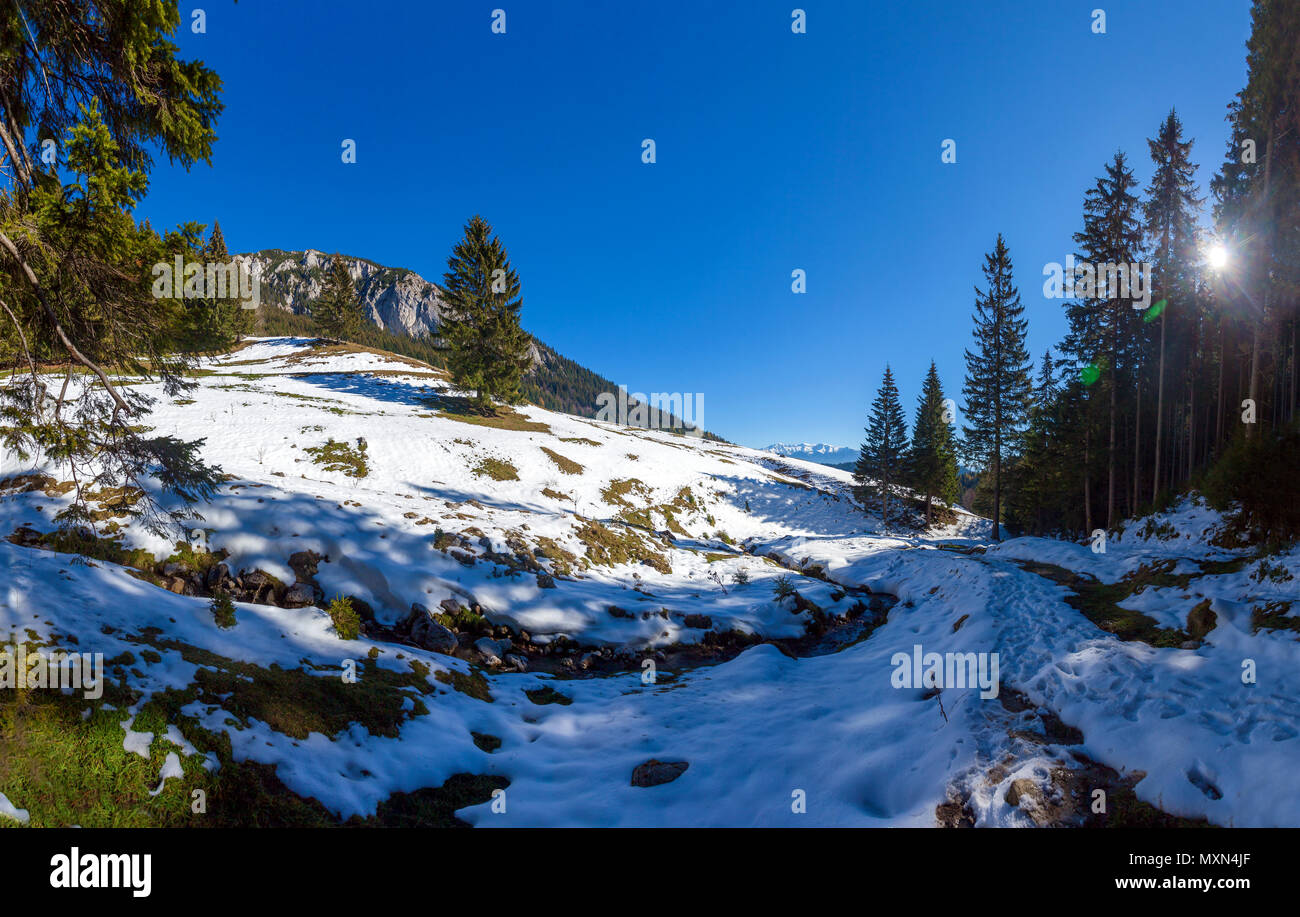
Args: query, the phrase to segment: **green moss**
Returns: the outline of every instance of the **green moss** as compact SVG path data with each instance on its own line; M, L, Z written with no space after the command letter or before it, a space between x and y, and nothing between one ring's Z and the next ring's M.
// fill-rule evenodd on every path
M467 674L453 669L436 672L435 679L459 692L483 701L490 703L494 701L486 678L477 670L472 670Z

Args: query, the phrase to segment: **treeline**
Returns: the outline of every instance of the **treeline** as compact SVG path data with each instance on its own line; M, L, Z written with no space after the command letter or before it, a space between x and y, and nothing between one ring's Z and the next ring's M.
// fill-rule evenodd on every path
M1172 110L1145 145L1154 168L1151 183L1141 190L1123 154L1117 153L1085 197L1082 228L1075 236L1080 262L1150 264L1152 287L1149 304L1101 285L1095 296L1067 301L1068 336L1040 362L1027 415L1008 468L1006 521L1022 531L1082 534L1116 527L1124 518L1167 507L1177 494L1195 486L1221 508L1236 506L1238 527L1266 541L1300 535L1300 452L1296 451L1298 287L1300 276L1300 16L1300 5L1279 0L1255 0L1246 85L1229 106L1231 135L1224 160L1211 182L1213 231L1199 228L1204 197L1194 181L1193 143Z
M1027 326L1007 244L1000 236L984 264L984 288L976 290L974 347L967 351L959 452L980 474L973 507L1017 532L1074 536L1115 529L1125 519L1168 507L1178 494L1197 488L1218 508L1231 510L1237 533L1271 543L1300 537L1300 433L1297 429L1300 260L1300 12L1300 4L1278 0L1254 0L1246 86L1227 107L1232 132L1224 160L1211 182L1213 230L1200 228L1206 197L1195 182L1194 144L1172 109L1145 143L1153 168L1150 184L1141 188L1125 154L1118 151L1084 195L1081 227L1060 275L1045 270L1044 294L1063 298L1068 334L1034 366L1025 347ZM906 443L889 372L875 403L857 471L861 486L886 501L899 481L929 495L910 469L918 446Z

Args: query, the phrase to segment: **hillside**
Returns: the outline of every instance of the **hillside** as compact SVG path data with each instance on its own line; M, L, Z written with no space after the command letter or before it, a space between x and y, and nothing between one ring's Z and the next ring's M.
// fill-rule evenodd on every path
M445 307L439 288L411 270L384 266L365 258L343 256L363 307L373 327L363 329L359 342L443 366L442 357L430 341ZM309 317L311 303L320 295L325 278L333 263L333 255L314 250L292 251L271 249L234 256L261 279L260 333L310 335L315 332ZM597 398L601 393L617 391L616 383L565 357L534 337L532 349L532 367L525 379L524 395L533 405L594 418L597 411ZM652 425L681 426L670 414L659 420L660 411L651 408Z
M490 419L464 413L441 371L392 355L276 337L205 362L181 403L162 402L149 420L160 434L205 438L204 455L222 466L227 480L185 541L151 535L130 515L131 493L97 494L98 535L49 536L71 486L59 466L0 453L0 560L9 586L0 596L0 630L31 646L103 653L109 668L104 696L32 695L16 713L25 725L0 768L0 812L32 824L256 824L695 825L1042 825L1100 823L1087 806L1092 788L1107 789L1112 823L1297 824L1300 802L1256 791L1294 770L1300 649L1291 612L1300 552L1270 556L1210 545L1218 517L1192 502L1113 541L1102 556L1076 544L1028 537L989 547L987 522L958 510L951 525L928 533L886 531L850 497L848 473L766 452L526 407ZM991 683L912 683L926 653L968 654ZM95 765L49 769L70 740L113 751ZM337 597L350 596L363 630L346 641L325 608ZM235 597L234 627L219 628L210 605L218 589ZM1242 658L1258 664L1258 684L1242 684ZM189 812L193 790L207 792L207 813Z

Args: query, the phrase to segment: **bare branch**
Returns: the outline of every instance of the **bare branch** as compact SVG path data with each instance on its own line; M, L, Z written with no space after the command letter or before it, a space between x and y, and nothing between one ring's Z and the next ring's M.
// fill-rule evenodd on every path
M95 374L116 403L113 419L115 423L119 411L133 417L133 411L108 378L105 372L93 361L80 352L66 334L53 308L49 305L45 293L34 271L21 254L12 240L4 233L0 231L0 246L7 250L18 263L37 297L47 317L64 347L73 358Z

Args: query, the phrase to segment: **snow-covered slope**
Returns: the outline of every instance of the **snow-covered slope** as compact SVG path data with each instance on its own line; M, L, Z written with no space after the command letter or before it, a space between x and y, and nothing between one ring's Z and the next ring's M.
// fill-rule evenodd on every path
M988 523L960 511L951 527L926 534L885 531L850 498L850 474L820 464L663 432L618 427L529 407L490 422L459 413L441 372L383 355L272 338L205 364L185 404L161 404L150 420L160 434L207 438L203 453L231 477L203 514L201 538L226 567L195 574L189 556L149 567L148 582L111 562L82 563L32 545L68 498L59 468L0 454L0 525L20 543L0 542L0 635L122 659L113 672L130 693L102 702L152 763L180 756L159 797L223 778L235 761L268 764L294 795L317 798L335 817L370 816L386 801L469 772L509 781L503 796L460 808L459 818L477 825L1017 825L1078 823L1099 786L1180 816L1236 825L1300 825L1300 801L1282 791L1300 760L1300 650L1286 604L1261 628L1255 606L1296 599L1300 553L1257 559L1206 547L1207 511L1188 503L1145 537L1133 528L1099 556L1082 546L1023 538L984 551ZM1218 622L1183 648L1121 639L1066 602L1070 570L1110 583L1165 560L1164 574L1122 600L1171 632L1192 629L1187 614L1207 598ZM374 726L368 712L285 711L256 688L318 677L333 684L351 663L390 719ZM914 653L963 654L998 667L995 685L900 683ZM208 583L261 584L280 604L238 603L234 628L217 628L205 593ZM355 596L375 617L358 639L341 641L322 606L335 595ZM151 536L104 505L110 535L163 561L177 550L171 539ZM0 792L36 824L54 818L38 792L0 772ZM429 613L458 631L446 645L411 632ZM165 696L173 717L142 739L133 716L148 719ZM1243 659L1255 662L1257 681L1242 683ZM208 750L211 735L228 735L230 749Z

